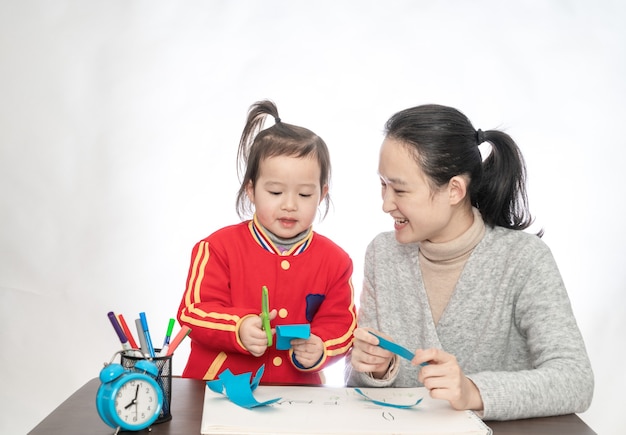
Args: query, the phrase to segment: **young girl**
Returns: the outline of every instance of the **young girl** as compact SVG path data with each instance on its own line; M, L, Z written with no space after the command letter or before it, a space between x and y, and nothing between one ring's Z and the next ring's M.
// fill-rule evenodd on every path
M538 236L522 231L532 223L527 205L524 162L517 146L507 134L497 130L477 131L462 113L450 107L426 105L401 111L388 120L379 158L379 174L382 185L383 210L393 218L395 231L379 234L367 247L364 283L354 344L347 369L347 384L353 386L426 387L433 398L448 400L452 408L474 410L485 419L504 420L582 412L591 404L594 382L589 360L561 277L551 252ZM404 360L378 346L379 340L368 330L415 351L412 361ZM492 150L483 162L479 146L488 141Z
M262 101L251 106L239 145L238 160L243 177L237 200L237 211L241 218L248 212L253 212L252 219L219 230L197 243L193 249L187 284L178 313L178 322L191 328L191 353L182 376L210 380L215 379L226 367L235 374L257 371L264 364L263 383L321 384L320 370L344 356L350 347L356 322L351 278L353 266L348 254L327 238L312 231L312 224L321 201L325 202L325 215L328 211L331 164L327 147L323 140L308 129L282 122L275 105L269 101ZM277 325L296 324L309 324L311 333L309 339L292 339L290 350L277 350L275 342L270 347L260 314L262 309L262 288L268 288L272 334ZM266 115L274 117L275 125L262 131Z

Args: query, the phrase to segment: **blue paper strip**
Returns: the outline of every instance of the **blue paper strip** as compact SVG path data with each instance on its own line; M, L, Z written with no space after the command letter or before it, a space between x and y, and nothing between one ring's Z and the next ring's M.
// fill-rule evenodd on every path
M419 404L423 399L424 398L419 398L415 403L411 404L396 404L388 402L385 402L373 399L368 396L364 393L358 388L355 388L354 391L361 395L368 400L378 405L403 409L410 408L415 406Z
M408 360L413 360L414 354L407 349L396 343L390 341L370 331L368 332L378 338L379 342L379 346L396 354Z
M371 331L367 331L371 334L378 338L379 342L379 346L396 354L410 361L414 358L414 353L410 352L409 350L398 344L388 340L376 334ZM428 365L428 362L424 362L420 364L421 367Z

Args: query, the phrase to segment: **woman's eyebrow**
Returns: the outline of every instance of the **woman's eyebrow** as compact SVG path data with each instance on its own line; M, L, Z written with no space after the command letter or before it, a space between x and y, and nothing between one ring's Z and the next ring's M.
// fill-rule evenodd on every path
M404 180L399 178L389 177L385 177L379 174L380 179L384 181L384 182L388 184L403 185L407 185L408 183Z

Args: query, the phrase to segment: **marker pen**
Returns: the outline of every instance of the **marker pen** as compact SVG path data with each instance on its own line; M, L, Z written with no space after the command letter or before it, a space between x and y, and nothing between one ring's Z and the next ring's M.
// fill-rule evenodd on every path
M150 356L145 336L143 332L143 328L142 324L141 319L135 319L135 323L139 339L141 351L146 358L149 358Z
M150 357L154 358L155 356L154 348L152 342L147 322L147 319L144 311L140 313L140 317L141 325L143 330L143 334L145 337L147 347Z
M117 317L122 328L132 348L136 349L140 348L139 347L135 341L133 336L129 328L123 315L119 314Z
M191 328L185 325L182 328L177 334L174 338L170 344L168 349L166 355L172 355L175 350L185 337L191 332Z
M114 313L112 311L107 314L111 323L114 328L115 332L116 332L124 350L130 355L137 356L137 352L133 349L128 340Z

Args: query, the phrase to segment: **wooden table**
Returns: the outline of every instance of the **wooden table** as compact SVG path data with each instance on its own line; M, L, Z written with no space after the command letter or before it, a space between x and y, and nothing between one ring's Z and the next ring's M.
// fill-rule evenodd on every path
M83 435L87 433L94 435L112 435L115 430L104 424L98 415L95 404L96 393L100 383L97 377L88 382L72 395L33 429L28 435ZM151 427L151 432L147 429L137 433L189 435L200 435L205 386L204 381L173 377L172 382L172 402L171 406L172 420ZM588 435L596 433L575 414L563 415L563 416L518 420L503 422L487 421L486 423L496 435L505 434L532 434L536 435L549 434Z

